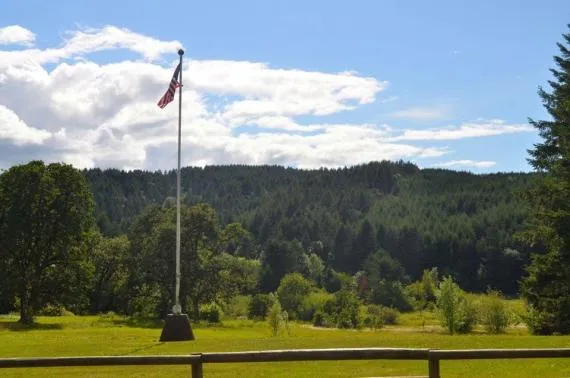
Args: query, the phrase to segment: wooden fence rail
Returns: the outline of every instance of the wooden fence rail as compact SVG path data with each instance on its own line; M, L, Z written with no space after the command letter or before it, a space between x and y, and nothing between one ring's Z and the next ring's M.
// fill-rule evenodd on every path
M429 378L440 378L440 360L494 359L562 358L570 358L570 349L491 349L469 350L440 350L393 348L348 348L346 349L326 349L280 350L213 353L199 353L187 355L139 356L95 356L73 357L37 358L8 358L0 359L0 368L62 367L75 366L114 366L137 365L191 365L193 378L203 378L203 363L246 363L269 362L341 360L377 360L381 359L400 360L419 360L428 361Z

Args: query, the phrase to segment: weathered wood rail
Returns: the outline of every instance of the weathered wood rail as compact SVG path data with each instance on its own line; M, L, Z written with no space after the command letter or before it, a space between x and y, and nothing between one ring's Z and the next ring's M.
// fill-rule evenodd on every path
M570 358L570 348L560 349L490 349L468 350L441 350L394 348L348 348L346 349L324 349L278 350L217 353L213 352L184 355L140 356L95 356L73 357L31 358L0 358L0 368L66 367L75 366L114 366L137 365L191 365L192 378L203 378L203 365L207 363L246 363L271 362L364 360L419 360L428 361L428 368L429 378L440 378L440 360L497 359L563 358Z

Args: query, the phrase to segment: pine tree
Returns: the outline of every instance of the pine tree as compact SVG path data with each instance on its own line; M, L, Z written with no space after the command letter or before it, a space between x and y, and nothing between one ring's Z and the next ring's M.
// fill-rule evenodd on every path
M531 331L537 334L570 333L570 164L570 50L561 43L556 43L562 55L553 57L559 69L550 69L555 79L548 82L552 89L551 94L539 87L539 93L545 108L551 116L551 120L529 121L538 130L543 142L535 144L534 149L529 150L529 162L541 175L539 180L527 194L527 199L533 206L534 214L532 226L526 234L529 241L536 243L544 243L548 248L548 253L535 256L522 285L522 294L526 298L530 311L529 324ZM566 43L570 44L570 34L563 34Z

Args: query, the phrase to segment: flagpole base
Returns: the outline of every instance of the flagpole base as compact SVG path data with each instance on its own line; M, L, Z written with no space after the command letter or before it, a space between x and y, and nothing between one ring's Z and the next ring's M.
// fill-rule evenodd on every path
M168 314L160 338L160 342L184 341L188 341L195 340L193 332L187 314Z

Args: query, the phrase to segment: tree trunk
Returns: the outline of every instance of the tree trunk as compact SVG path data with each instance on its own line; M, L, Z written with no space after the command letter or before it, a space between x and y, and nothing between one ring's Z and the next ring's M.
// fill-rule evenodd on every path
M20 304L20 318L19 322L23 324L30 325L34 323L33 315L33 311L30 296L26 289L21 291L20 298L21 303Z

